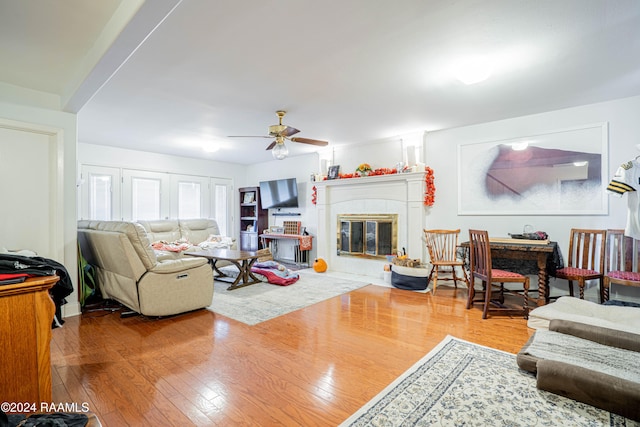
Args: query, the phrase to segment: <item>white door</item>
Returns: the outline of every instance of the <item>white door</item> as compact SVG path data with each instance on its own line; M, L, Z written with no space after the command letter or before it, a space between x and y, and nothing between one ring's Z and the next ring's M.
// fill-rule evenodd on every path
M49 136L41 133L0 127L0 249L5 248L11 250L27 249L36 252L39 256L55 258L51 228L59 225L50 223L53 213L51 180L52 172L51 159L55 158Z
M143 220L166 219L170 218L170 181L169 174L163 173L124 169L122 173L123 177L122 209L124 220Z
M233 237L231 230L234 230L232 208L232 202L233 187L231 179L215 178L210 179L211 204L210 217L215 218L222 235Z
M205 218L209 217L210 207L209 177L183 175L171 174L170 180L171 190L171 217L183 219L196 218Z
M121 203L121 173L119 168L86 165L82 165L81 169L80 216L81 219L101 220L118 220L122 219Z

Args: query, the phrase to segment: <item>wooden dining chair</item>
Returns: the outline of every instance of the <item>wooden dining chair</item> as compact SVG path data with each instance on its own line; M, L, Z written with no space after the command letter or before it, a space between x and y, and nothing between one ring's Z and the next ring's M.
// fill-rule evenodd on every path
M574 296L573 282L577 280L579 287L579 295L580 299L584 299L584 288L587 280L599 280L599 287L600 303L603 299L603 285L606 245L606 230L588 229L571 229L567 266L556 271L555 277L559 279L563 279L568 281L569 289L569 295Z
M432 267L428 279L429 283L433 283L432 289L432 294L435 294L438 280L445 281L453 281L456 289L458 280L464 281L468 289L469 283L463 260L458 257L457 251L459 247L458 245L459 229L453 230L428 230L424 230L426 244L428 251ZM462 271L463 277L459 277L456 272L457 267ZM446 274L447 276L439 276L439 274ZM433 275L433 282L431 281Z
M470 282L467 309L471 308L473 304L478 302L483 304L483 313L482 318L486 319L489 310L507 312L515 312L522 313L525 319L528 318L528 296L530 281L529 277L518 273L492 268L492 261L489 237L487 231L469 229ZM521 309L505 305L505 294L511 294L523 297L523 304ZM476 300L475 279L482 281L482 296ZM522 283L522 289L511 289L505 288L504 283ZM497 298L491 297L497 291Z
M606 273L603 280L602 299L603 302L609 300L611 284L626 286L640 287L640 275L639 268L640 262L639 241L630 237L624 236L624 230L620 229L610 229L606 231L607 241L607 247L606 258L607 262Z

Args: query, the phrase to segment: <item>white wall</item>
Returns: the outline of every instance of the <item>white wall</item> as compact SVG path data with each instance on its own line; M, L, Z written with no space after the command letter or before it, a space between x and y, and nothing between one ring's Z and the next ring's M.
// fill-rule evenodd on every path
M53 232L61 234L60 244L52 252L62 254L61 259L55 259L64 265L71 277L74 284L74 288L77 289L76 273L77 269L76 218L76 196L75 192L76 176L76 164L77 120L76 115L51 109L35 107L24 104L0 102L0 118L27 124L31 124L36 128L42 127L49 129L57 135L60 141L61 159L56 159L56 163L53 167L61 178L61 184L57 190L58 200L52 202L60 206L60 212L56 213L62 217L57 220L62 224L62 231L57 230ZM79 305L76 291L67 298L68 303L63 308L63 316L79 314ZM27 99L35 101L40 98L49 100L52 95L42 94L31 91L32 98ZM19 186L20 180L29 180L31 175L26 169L21 177L16 177L14 184ZM23 229L23 233L33 233L34 229ZM45 105L53 104L47 101L41 103ZM39 183L45 187L49 183ZM9 185L12 183L4 183L1 185ZM0 218L1 222L8 218ZM35 237L30 235L30 239Z
M636 146L640 141L640 122L637 115L640 110L640 97L632 97L618 100L471 126L426 133L424 150L426 163L434 169L436 192L436 203L427 213L426 228L460 228L462 238L466 241L468 228L487 229L491 235L499 236L522 232L524 224L531 224L537 230L547 231L551 239L559 243L562 253L566 256L568 249L569 232L571 228L625 228L627 213L626 198L609 197L609 215L564 216L542 215L503 216L497 215L473 216L458 216L457 195L458 172L457 157L458 144L499 140L608 121L609 133L608 171L604 171L604 179L608 182L619 165L640 155ZM617 287L612 290L611 299L640 299L638 289ZM598 296L593 286L588 292L588 299L596 301ZM567 286L565 281L558 281L559 289L566 293ZM555 283L552 278L552 295Z
M244 179L244 166L238 164L218 162L210 160L174 156L127 149L90 144L79 142L78 147L78 164L87 164L101 166L110 166L160 172L167 172L179 174L209 176L233 179L235 183Z
M301 216L274 216L273 213L278 211L269 209L269 225L282 225L283 221L301 221L301 225L314 237L317 233L317 213L315 205L311 202L313 182L311 180L311 175L319 172L319 158L316 153L310 154L255 164L247 167L243 186L258 186L260 181L264 181L285 178L296 178L298 189L299 208L282 208L280 212L299 212ZM314 246L310 254L311 261L315 258L316 244L314 239ZM287 243L284 240L279 248L286 252L284 247Z
M394 168L398 162L407 162L407 151L408 147L417 147L417 152L416 161L422 162L423 131L412 133L374 141L367 142L355 145L330 147L320 152L319 155L320 159L328 159L334 165L340 165L340 173L353 173L361 163L368 163L373 169L384 168Z

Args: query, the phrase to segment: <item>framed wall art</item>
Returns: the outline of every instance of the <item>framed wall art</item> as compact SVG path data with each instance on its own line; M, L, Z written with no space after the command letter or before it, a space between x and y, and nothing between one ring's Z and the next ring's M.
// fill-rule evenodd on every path
M605 189L608 182L607 162L608 144L608 123L600 123L562 130L496 141L460 144L458 148L458 215L595 215L608 213L608 199Z

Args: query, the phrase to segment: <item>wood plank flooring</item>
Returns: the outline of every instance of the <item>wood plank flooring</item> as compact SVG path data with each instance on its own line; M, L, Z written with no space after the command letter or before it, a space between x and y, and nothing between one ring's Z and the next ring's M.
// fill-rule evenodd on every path
M249 326L205 310L159 320L142 317L121 318L118 312L94 312L66 319L64 327L53 330L52 351L53 402L87 402L90 410L96 413L104 426L336 426L362 406L448 335L513 353L518 351L533 332L520 317L494 316L482 321L480 308L465 309L467 290L439 285L436 296L371 285L254 326Z

